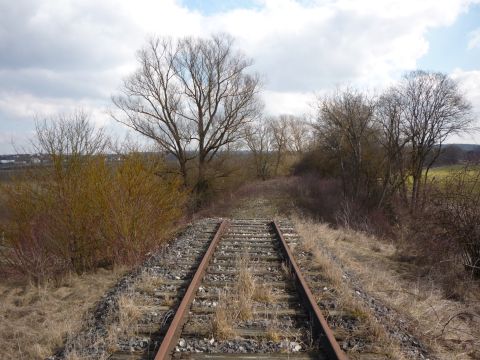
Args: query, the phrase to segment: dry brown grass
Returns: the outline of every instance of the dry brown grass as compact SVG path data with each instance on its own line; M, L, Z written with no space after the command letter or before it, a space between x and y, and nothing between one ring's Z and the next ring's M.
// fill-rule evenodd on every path
M314 250L314 265L325 272L326 278L342 280L334 270L327 270L338 266L319 250L315 250L315 242L318 242L318 249L324 248L334 255L350 271L356 274L367 292L409 319L411 329L436 352L437 356L442 359L480 359L480 309L478 301L460 302L445 298L442 290L432 281L420 276L414 265L396 260L396 246L365 234L345 229L333 229L327 225L296 218L294 222L299 233L307 242L306 247ZM383 331L369 310L360 304L360 300L347 295L346 305L351 302L357 306L356 310L361 312L374 331L373 337L382 336Z
M266 337L268 341L279 342L284 338L288 338L289 332L284 328L283 330L281 327L281 321L279 320L277 312L267 305L266 305L264 309L263 316L267 321Z
M215 313L212 320L213 335L218 338L224 340L229 339L235 336L234 325L241 321L250 320L253 316L253 296L256 286L252 272L249 266L249 256L246 252L236 258L236 266L238 273L237 278L235 282L235 286L230 289L222 291L219 295L218 302Z
M238 273L237 278L233 287L222 291L219 295L218 302L215 313L212 319L212 323L213 335L219 339L226 340L235 337L234 326L239 323L253 318L255 310L255 302L268 304L276 301L275 297L270 287L263 283L256 281L253 275L253 269L247 252L236 258L236 265ZM270 329L273 335L274 328Z
M138 325L142 315L142 311L138 301L132 293L127 293L121 295L118 299L118 316L116 320L108 325L106 338L104 340L108 352L115 352L118 348L118 341L121 339L126 339L137 334L138 332ZM84 359L81 356L80 359Z
M268 325L267 330L267 340L275 342L279 342L282 338L282 333L279 329L278 322L274 319L273 318Z
M174 305L175 301L175 299L174 298L169 296L170 295L168 295L164 297L163 305L166 306L170 306L170 307Z
M98 333L91 336L74 336L68 339L66 348L67 350L66 356L67 360L90 360L93 355L86 349L95 350L95 359L103 360L109 358L110 354L119 350L119 342L125 342L130 338L138 335L140 331L140 325L145 312L149 310L154 303L156 287L164 282L162 278L149 271L145 270L136 278L132 284L116 298L117 306L116 311L112 309L106 316L105 327L106 325L106 334Z
M136 290L149 296L154 296L159 286L165 283L164 279L160 276L147 272L149 271L144 271L137 280L135 284Z
M143 271L127 291L120 295L118 299L118 312L114 322L109 324L107 338L106 342L109 347L114 350L119 339L125 339L137 335L139 331L139 325L142 318L145 314L146 309L150 306L154 305L155 294L159 285L164 284L164 279L157 275L148 271Z
M233 328L233 315L228 305L231 300L231 295L226 291L222 291L219 295L218 304L216 308L215 313L212 320L212 329L214 337L220 340L226 340L235 337L235 332Z
M271 287L263 283L258 283L260 284L256 284L254 291L252 295L252 300L263 303L270 304L275 302L276 300L275 295L273 292Z
M335 311L340 311L357 319L359 323L352 332L348 332L337 329L335 334L343 339L354 338L361 338L368 341L368 352L383 354L391 358L398 359L403 359L405 358L401 351L398 343L394 340L390 338L385 329L379 322L362 300L354 296L353 291L343 278L343 273L339 266L324 252L320 242L321 240L319 229L316 223L304 221L297 218L294 220L295 226L301 237L300 249L313 255L309 270L318 271L326 283L327 288L334 290L334 297L337 304ZM331 295L316 294L318 301ZM351 358L355 358L356 349L349 352ZM324 311L325 315L328 321L330 315L328 311Z
M318 270L327 281L329 281L332 286L336 288L341 287L342 283L342 274L341 270L337 267L332 266L332 264L330 260L319 248L312 250L313 259L312 260L312 265L313 269Z
M123 270L108 271L102 269L93 274L80 276L74 275L68 276L58 285L48 284L37 286L6 283L0 284L0 346L3 359L42 359L52 354L57 347L61 346L66 335L78 331L82 325L83 316L118 278Z
M236 296L234 300L236 304L237 316L238 319L243 321L251 319L253 316L253 295L255 291L256 284L251 270L249 267L250 260L247 252L243 254L243 255L237 258L237 262L238 276L235 285L234 292Z
M126 295L122 295L118 300L119 322L118 320L117 329L121 329L124 335L130 335L138 333L138 324L140 319L142 315L142 311L138 304L137 300L134 296Z

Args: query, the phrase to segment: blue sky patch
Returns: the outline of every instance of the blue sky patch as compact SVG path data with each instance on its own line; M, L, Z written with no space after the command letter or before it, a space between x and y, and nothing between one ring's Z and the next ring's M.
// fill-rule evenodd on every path
M182 0L181 4L192 10L196 10L205 15L211 15L217 13L221 13L240 8L244 9L259 8L261 4L256 0L248 0L244 1L238 0L209 0L205 1L199 0Z
M459 16L454 24L450 26L430 30L426 37L429 44L429 49L426 55L418 61L418 67L427 70L439 71L449 73L455 69L460 68L464 70L477 70L480 65L480 48L478 47L472 49L468 49L469 33L474 30L480 28L480 5L478 4L470 7L469 11Z

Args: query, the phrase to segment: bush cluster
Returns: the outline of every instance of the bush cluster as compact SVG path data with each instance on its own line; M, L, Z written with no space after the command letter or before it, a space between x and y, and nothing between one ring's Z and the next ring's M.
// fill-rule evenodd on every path
M2 263L37 282L45 279L58 277L68 272L82 273L103 266L111 266L117 264L131 264L137 262L150 250L156 247L172 230L175 223L182 215L187 196L180 179L172 175L165 175L165 165L158 157L137 153L128 153L115 163L108 162L105 155L60 156L52 158L52 164L31 170L27 174L3 186L2 191L6 209L6 218L2 224L3 232Z

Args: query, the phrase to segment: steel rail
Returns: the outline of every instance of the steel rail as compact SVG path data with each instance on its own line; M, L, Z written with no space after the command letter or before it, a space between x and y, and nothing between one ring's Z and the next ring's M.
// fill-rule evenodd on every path
M295 283L297 290L310 314L314 327L317 331L322 345L324 346L327 353L328 359L337 360L347 360L348 358L344 352L342 351L317 304L315 299L293 256L293 255L276 221L272 221L273 227L280 240L285 257L289 267L295 279Z
M154 360L167 360L171 359L174 348L178 342L182 327L185 322L191 305L211 259L220 240L228 225L228 221L223 220L219 227L206 252L183 298L166 333Z

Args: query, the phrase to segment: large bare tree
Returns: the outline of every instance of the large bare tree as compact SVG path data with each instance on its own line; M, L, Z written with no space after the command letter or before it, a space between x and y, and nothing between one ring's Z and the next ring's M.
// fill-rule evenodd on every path
M405 153L409 140L404 131L402 119L402 109L401 98L396 88L390 88L385 91L377 100L375 108L375 119L379 129L379 136L376 138L381 146L381 169L382 173L381 188L381 194L378 203L379 208L389 202L398 191L402 197L406 202L408 190L406 184L408 176Z
M402 81L397 88L398 96L402 112L402 129L410 147L409 162L412 179L412 187L410 201L410 206L412 210L416 209L427 179L428 171L435 161L440 153L442 145L449 136L467 130L472 122L470 115L471 106L460 91L457 82L444 74L420 71L414 71L405 75Z
M206 38L195 38L189 37L176 40L168 38L153 38L138 54L139 69L124 81L121 94L113 97L113 102L121 112L113 115L116 120L152 139L165 151L175 156L178 161L182 175L187 183L188 173L187 161L194 159L197 161L197 176L194 184L199 192L206 186L205 172L206 167L223 147L236 141L242 133L241 129L250 121L258 115L260 106L257 95L259 91L259 76L247 71L253 62L234 48L234 39L224 33Z
M329 152L338 161L345 195L349 195L356 199L359 195L360 189L360 185L362 181L364 169L363 163L365 159L364 149L374 131L374 101L367 96L352 89L347 89L342 91L338 91L332 95L319 99L317 111L317 122L315 125L321 143L325 151Z

